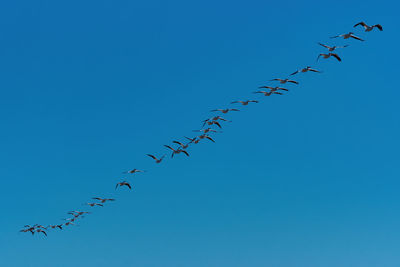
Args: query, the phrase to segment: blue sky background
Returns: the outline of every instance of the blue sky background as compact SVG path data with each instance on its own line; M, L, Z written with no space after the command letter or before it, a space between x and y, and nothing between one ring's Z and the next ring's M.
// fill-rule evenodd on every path
M399 159L400 141L398 68L399 56L398 12L400 5L394 1L347 1L330 3L321 1L75 1L3 1L0 5L0 89L0 162L1 183L0 192L1 221L0 252L1 266L276 266L400 266ZM168 151L162 146L201 127L200 121L210 117L209 110L229 106L230 101L254 98L262 101L227 116L234 122L223 126L223 133L214 135L216 144L205 142L190 148L190 159L180 155L156 166L145 153L163 154ZM273 77L283 77L308 64L323 70L323 74L308 73L294 77L302 83L283 96L263 97L250 94ZM24 224L60 224L68 210L84 209L94 211L75 227L49 233L48 237L18 233ZM363 33L361 28L354 31L368 41L330 40L329 36L347 32L360 20L384 25L384 32ZM318 53L325 51L316 42L350 44L348 48L338 51L344 62L339 63L332 59L315 62ZM147 173L129 178L136 188L130 192L124 188L115 192L114 186L123 176L121 172L133 168L146 169ZM102 208L87 208L81 205L93 196L116 197L117 201Z

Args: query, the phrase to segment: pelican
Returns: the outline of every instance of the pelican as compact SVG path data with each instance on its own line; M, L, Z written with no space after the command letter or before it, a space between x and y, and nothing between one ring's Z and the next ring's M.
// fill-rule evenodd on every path
M157 164L162 162L162 161L165 156L164 154L161 158L154 157L156 156L149 154L146 155L154 159Z
M99 201L101 202L99 203L105 203L107 201L115 201L115 199L109 198L104 198L96 197L91 198Z
M76 225L74 223L69 221L70 222L66 222L64 225L68 226L71 225Z
M338 60L339 61L341 61L341 58L335 53L330 53L326 54L322 53L317 57L317 62L321 56L326 59L332 56Z
M62 224L58 224L60 225L50 225L47 227L53 228L51 229L60 228L58 229L62 230Z
M231 104L238 103L242 104L243 105L247 105L252 102L253 103L258 103L258 101L254 100L247 100L245 101L235 101L231 102Z
M331 38L335 38L342 37L345 39L347 39L352 38L357 40L364 41L364 40L359 37L356 36L352 33L354 32L351 32L347 33L331 37Z
M89 214L91 212L83 211L71 211L66 214L70 214L72 215L76 218L85 214Z
M222 128L219 122L217 121L212 120L208 119L204 121L202 122L204 122L202 127L204 127L206 124L210 126L215 124L216 125L220 128Z
M280 90L289 91L288 89L276 86L277 87L265 86L261 86L257 88L259 88L270 89L272 93L273 92Z
M288 82L290 83L299 84L297 81L292 80L288 79L289 78L283 79L276 78L269 81L278 81L282 84L284 84Z
M320 73L322 72L314 69L309 66L305 67L307 68L303 68L294 72L291 74L289 75L294 75L300 72L304 73L309 71L319 73Z
M207 129L195 130L193 131L197 132L201 132L205 133L212 132L218 133L219 131L214 130L210 128L205 128Z
M215 142L210 136L206 134L201 134L203 135L198 136L199 140L206 138L207 139L213 142Z
M335 50L339 48L343 48L348 47L348 45L340 46L329 46L321 43L317 43L320 45L328 49L329 52L333 52Z
M103 207L103 204L99 203L85 203L88 205L92 207L96 206L100 206Z
M240 111L237 109L232 109L226 108L228 109L217 109L211 110L212 112L219 111L220 111L225 114L229 112L230 111Z
M178 141L173 141L173 143L180 145L181 150L182 149L184 149L188 148L188 147L190 143L184 144Z
M369 26L364 22L360 22L356 24L352 27L357 27L359 25L363 26L365 30L365 32L369 32L373 30L375 27L379 29L381 31L383 30L382 26L379 24L374 25L370 26Z
M185 136L186 139L190 140L189 144L190 143L194 143L195 144L199 143L200 139L195 138L197 137L193 138L190 138Z
M133 174L141 172L145 172L145 171L137 169L133 169L125 172L122 173L126 173Z
M42 233L46 236L47 236L47 234L44 230L40 229L37 229L36 232L39 233L41 232Z
M131 185L126 181L121 182L117 183L115 189L119 188L117 187L120 186L118 187L126 186L130 189L131 189Z
M272 94L276 94L283 95L282 93L274 91L257 91L252 93L261 93L265 95L266 96L271 96Z
M176 149L173 148L167 145L163 145L166 147L172 150L173 151L171 157L171 158L175 155L173 154L178 154L182 152L183 153L187 155L188 156L189 156L188 152L180 148Z

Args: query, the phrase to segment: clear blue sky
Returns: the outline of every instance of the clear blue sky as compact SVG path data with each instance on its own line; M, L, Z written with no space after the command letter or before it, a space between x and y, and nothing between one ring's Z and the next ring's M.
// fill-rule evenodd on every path
M1 208L0 265L10 267L101 266L353 266L400 266L400 230L399 158L400 142L398 64L399 27L398 12L400 5L394 1L307 2L295 1L26 1L3 1L0 5L0 81L1 85L0 108L1 125L0 138ZM192 133L214 108L227 107L232 100L261 99L261 103L245 107L243 111L226 115L234 122L224 125L223 133L214 135L216 143L206 142L192 147L190 158L180 155L157 166L144 154L168 152L162 145ZM50 231L48 237L19 233L22 225L60 223L70 209L87 209L82 204L94 196L116 197L117 201L102 208L88 208L94 212L82 220L78 226L60 231ZM274 77L282 77L308 64L323 70L323 74L309 73L296 77L301 83L284 96L262 97L250 93ZM360 20L384 25L384 32L363 33L361 28L354 31L368 41L330 40L329 36L347 32ZM344 61L339 63L332 59L315 62L318 53L325 51L316 42L351 44L338 52ZM121 172L133 168L147 169L148 173L129 178L136 188L130 192L124 188L115 192L114 186L123 176Z

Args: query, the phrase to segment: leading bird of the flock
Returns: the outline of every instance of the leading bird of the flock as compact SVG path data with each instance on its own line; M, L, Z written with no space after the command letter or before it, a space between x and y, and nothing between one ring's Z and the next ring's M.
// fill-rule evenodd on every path
M117 189L119 187L126 186L130 189L132 189L130 184L126 181L121 182L117 183L115 189Z
M115 199L111 198L107 198L93 197L92 199L100 201L100 203L104 203L108 201L115 201Z
M176 154L184 153L185 155L189 156L189 154L186 150L180 149L182 148L175 149L170 146L167 145L163 145L173 151L171 155L171 158Z
M231 102L231 104L238 103L242 104L243 105L248 105L250 103L258 103L258 101L256 100L248 100L244 101L235 101Z
M261 93L265 95L263 96L271 96L273 94L283 95L282 93L274 91L264 91L260 90L262 91L257 91L252 93Z
M333 57L337 59L339 61L341 61L341 59L336 53L332 53L324 54L326 53L321 53L317 58L317 62L321 56L326 59L332 56Z
M353 32L348 32L350 33L341 34L336 36L330 37L333 38L344 37L342 38L347 39L352 38L360 41L364 41L364 40L357 36L355 36Z
M373 30L374 28L378 28L381 32L383 30L382 26L380 24L376 24L371 26L367 25L364 21L360 22L354 25L353 27L357 27L359 25L363 26L365 30L365 32L369 32Z
M291 80L287 78L285 79L276 78L269 81L278 81L282 84L284 84L288 82L291 83L296 84L298 85L299 83L297 81Z
M329 52L333 52L335 50L339 48L343 48L348 47L348 45L340 46L329 46L321 43L317 43L320 45L328 49Z
M230 111L240 111L237 109L232 109L228 108L226 109L217 109L211 110L212 112L219 111L225 114L229 112Z
M148 154L146 155L154 159L157 164L162 162L162 161L165 156L164 154L162 157L158 158L155 156L151 154Z
M316 70L309 66L306 67L296 71L289 75L294 75L300 72L303 73L310 72L308 71L312 72L321 73L321 71Z

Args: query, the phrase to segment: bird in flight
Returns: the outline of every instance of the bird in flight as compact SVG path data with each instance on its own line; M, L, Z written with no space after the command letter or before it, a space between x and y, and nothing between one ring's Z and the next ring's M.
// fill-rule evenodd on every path
M104 203L108 201L115 201L115 199L109 198L103 198L97 197L93 197L92 199L100 201L100 203Z
M213 142L215 142L210 136L206 134L203 134L197 137L200 139L198 140L205 139L205 138Z
M299 84L297 81L292 80L288 79L289 78L283 79L276 78L269 81L278 81L282 84L284 84L288 82L290 83Z
M62 230L62 224L58 224L60 225L50 225L47 227L53 228L51 229L60 228L58 229Z
M202 121L204 122L202 127L204 127L206 124L210 126L212 125L216 125L220 128L222 128L219 122L214 120L206 119L208 120Z
M164 154L161 158L158 158L155 156L151 154L148 154L146 155L154 159L157 164L162 162L162 161L165 156Z
M100 206L103 207L103 204L99 203L85 203L88 205L92 207L96 206Z
M282 93L274 91L257 91L252 93L261 93L265 95L266 96L271 96L273 94L283 95Z
M218 133L219 131L214 130L211 128L205 128L207 129L195 130L193 131L196 132L201 132L205 133L212 132Z
M69 221L64 224L64 225L68 226L71 225L75 225L73 222Z
M341 61L341 58L335 53L330 53L326 54L322 53L317 57L317 62L321 56L326 59L332 56L333 57L337 59L339 61Z
M371 26L369 26L364 22L360 22L356 24L352 27L357 27L359 25L363 26L365 30L365 32L369 32L373 30L375 27L379 29L381 31L383 30L382 26L380 24L376 24Z
M121 182L117 183L115 189L119 188L117 187L120 186L118 187L126 186L130 189L131 189L131 185L126 181Z
M244 101L235 101L231 102L231 104L238 103L242 104L243 105L248 105L250 103L258 103L258 101L256 100L248 100Z
M176 149L173 148L167 145L163 145L173 151L171 155L171 158L176 154L184 153L185 155L189 156L188 152L180 148Z
M190 142L188 143L194 143L195 144L199 143L200 139L195 138L197 137L193 138L190 138L185 136L185 138L189 140Z
M178 141L173 141L173 143L180 145L181 150L182 149L184 149L188 148L188 147L190 143L184 144Z
M137 169L133 169L125 172L122 173L126 173L133 174L141 172L145 172L145 171Z
M270 92L275 92L279 90L289 91L288 89L277 86L276 87L266 86L261 86L257 88L271 89L270 90L272 91Z
M89 214L91 212L83 211L71 211L67 213L70 214L74 216L76 218L85 214Z
M291 74L289 75L294 75L300 72L304 73L309 71L319 73L321 73L321 71L319 71L310 67L310 66L305 67L307 68L303 68L294 72Z
M43 233L46 237L47 235L47 233L42 229L36 229L37 234L38 233Z
M317 43L320 45L328 49L329 52L333 52L335 50L339 48L343 48L348 47L348 45L340 46L329 46L321 43Z
M230 111L240 111L237 109L232 109L226 108L228 109L217 109L211 110L212 112L219 111L225 114L229 112Z
M331 37L331 38L335 38L342 37L345 39L347 39L352 38L357 40L364 41L364 40L359 37L356 36L352 33L354 32L351 32L347 33Z

